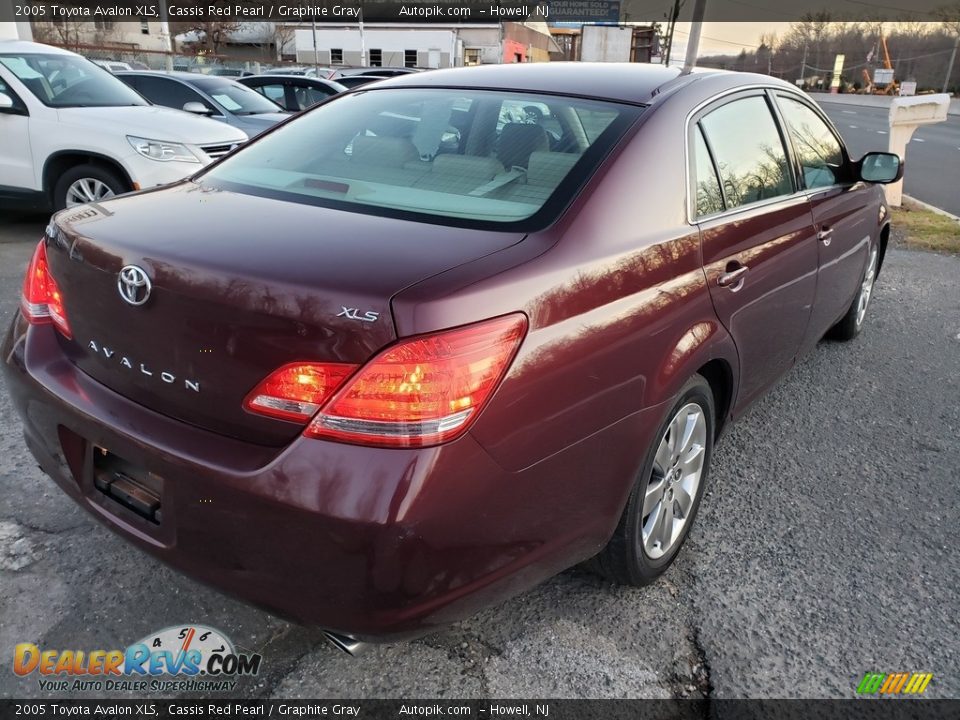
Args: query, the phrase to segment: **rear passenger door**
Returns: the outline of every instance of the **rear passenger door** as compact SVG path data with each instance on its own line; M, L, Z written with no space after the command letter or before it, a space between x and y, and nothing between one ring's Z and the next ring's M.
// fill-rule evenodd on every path
M791 367L805 335L815 294L817 261L817 243L806 196L798 190L796 177L766 91L757 90L726 97L695 115L689 127L690 168L693 178L691 211L701 231L704 270L716 313L736 343L740 360L739 392L733 411L741 410Z
M809 200L813 221L818 234L818 276L816 298L804 347L811 347L845 314L857 292L869 252L869 242L877 224L874 189L860 181L852 182L846 175L849 171L849 161L842 143L829 124L815 108L804 99L789 93L777 93L777 103L792 146L803 188Z

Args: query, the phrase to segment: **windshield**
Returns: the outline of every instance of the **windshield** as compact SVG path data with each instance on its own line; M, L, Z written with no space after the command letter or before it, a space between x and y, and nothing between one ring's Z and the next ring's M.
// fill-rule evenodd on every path
M188 82L208 95L218 104L225 109L235 115L247 115L263 113L275 113L284 111L278 105L258 93L239 83L225 78L204 76L199 75L195 78L191 77Z
M202 185L355 211L472 226L540 225L551 221L593 171L608 150L640 112L640 107L564 97L505 92L449 89L392 88L349 94L319 106L222 162L199 179ZM542 112L521 112L532 105Z
M102 107L140 105L149 105L142 97L108 71L79 56L55 54L2 54L0 62L11 72L44 104L51 107Z

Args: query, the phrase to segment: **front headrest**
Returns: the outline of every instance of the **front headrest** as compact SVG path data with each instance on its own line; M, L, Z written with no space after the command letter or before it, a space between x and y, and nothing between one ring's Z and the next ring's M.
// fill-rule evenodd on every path
M532 152L549 150L549 140L546 132L540 125L524 123L507 123L502 129L498 142L498 156L505 167L510 168L516 166L525 167Z

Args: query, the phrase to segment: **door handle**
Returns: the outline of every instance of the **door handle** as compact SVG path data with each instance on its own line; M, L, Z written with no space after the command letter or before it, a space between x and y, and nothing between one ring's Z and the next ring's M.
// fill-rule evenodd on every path
M741 265L733 269L729 270L718 277L717 282L718 286L723 287L727 287L734 291L739 290L742 285L744 276L749 270L748 266Z
M833 232L833 228L827 228L825 227L818 231L817 235L817 239L822 242L825 246L829 246L831 242Z

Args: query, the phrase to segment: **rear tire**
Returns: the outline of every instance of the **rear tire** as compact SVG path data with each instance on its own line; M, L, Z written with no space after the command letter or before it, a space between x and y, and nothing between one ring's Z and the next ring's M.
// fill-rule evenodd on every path
M652 447L646 452L643 463L616 530L606 547L587 566L615 583L640 586L649 584L666 571L675 559L695 519L706 482L712 452L715 427L715 403L710 386L702 376L694 375L684 386L660 425Z
M879 247L875 245L870 248L867 265L862 276L860 286L847 312L842 319L827 332L827 338L843 342L851 340L859 334L863 327L868 307L873 294L874 285L879 264Z
M81 204L103 200L127 192L133 189L117 173L99 165L83 164L69 168L61 175L54 187L53 202L55 211Z

